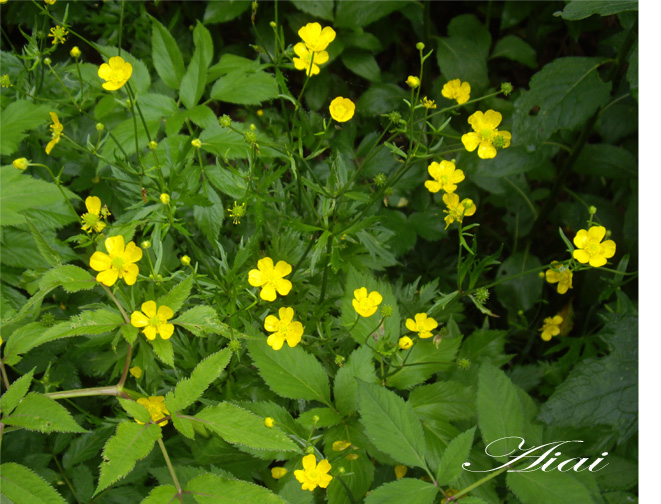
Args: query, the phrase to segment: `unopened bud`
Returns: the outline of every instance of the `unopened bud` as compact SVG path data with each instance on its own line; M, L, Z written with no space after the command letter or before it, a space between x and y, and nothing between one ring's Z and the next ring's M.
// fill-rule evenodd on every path
M394 312L393 307L389 305L383 305L381 308L381 314L383 318L387 318L392 316Z
M170 202L170 195L166 193L162 193L160 196L160 201L163 203L161 204L168 205Z
M199 139L195 139L191 141L191 144L193 147L198 149L201 148L202 144L201 140Z
M181 257L180 261L183 266L189 266L191 262L191 258L189 256L185 255Z
M589 214L592 215L596 214L597 210L598 209L594 206L590 206L588 209Z
M70 54L70 56L76 59L80 57L81 56L81 52L79 48L76 46L75 46L71 49Z
M425 46L425 44L421 42L418 42L416 45L416 49L418 49L420 51L424 50Z
M149 149L153 151L157 149L158 145L159 144L155 141L153 140L151 141L150 141L148 145Z
M225 114L219 118L219 123L221 127L225 128L229 128L231 125L231 118L226 114Z
M147 249L151 248L151 242L147 240L146 240L141 243L141 248L143 249Z
M501 84L501 91L505 96L509 96L512 92L513 88L512 84L508 82L505 82Z
M103 131L105 128L104 124L99 122L99 123L96 124L96 130L99 132Z

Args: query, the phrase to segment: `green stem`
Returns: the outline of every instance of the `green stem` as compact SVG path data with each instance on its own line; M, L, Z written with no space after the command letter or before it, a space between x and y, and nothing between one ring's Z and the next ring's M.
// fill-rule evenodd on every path
M324 301L326 293L328 275L328 271L330 263L330 259L332 246L333 236L331 235L328 239L326 250L327 259L324 268L321 291L320 296L319 305L322 305Z
M511 468L511 466L506 466L499 470L488 475L469 486L452 496L447 498L447 502L451 502L455 501L461 497L469 492L485 483Z
M0 370L2 375L2 379L4 383L6 389L9 389L10 385L4 364L4 363L1 359L0 362Z
M68 204L68 205L77 221L79 218L79 216L60 184L59 178L56 178L53 174L50 168L46 165L38 163L30 163L34 166L39 166L45 168L48 172L61 193L64 198Z
M178 493L177 495L181 503L183 503L182 489L177 477L170 459L164 444L162 438L158 438L158 443L164 457L166 464L171 475Z
M52 67L51 65L48 65L50 72L54 75L65 91L67 95L70 99L76 109L80 112L82 111L80 107L75 101L68 89L62 81L57 73Z
M64 469L60 463L56 455L53 452L52 455L53 459L58 468L58 469L66 484L69 488L72 493L74 498L76 502L81 503L81 501L78 497L75 491L73 486L67 477Z
M80 397L101 396L112 396L129 397L122 389L116 385L111 386L99 387L62 391L43 394L54 400Z

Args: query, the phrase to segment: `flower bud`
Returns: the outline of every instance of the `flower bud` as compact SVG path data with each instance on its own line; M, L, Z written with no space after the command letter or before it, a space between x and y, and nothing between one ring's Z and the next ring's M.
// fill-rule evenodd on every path
M405 82L408 86L412 88L416 88L420 86L420 80L418 77L410 75Z
M351 453L351 454L346 455L345 459L351 461L355 460L359 458L359 455L355 453Z
M166 193L162 193L160 196L160 201L163 203L161 204L168 205L170 202L170 195Z
M590 206L588 209L589 214L592 215L596 214L597 210L598 209L594 206Z
M392 316L394 312L393 307L389 305L383 305L381 308L381 314L383 318L388 318Z
M43 59L45 65L50 66L51 66L52 61L51 60L51 59L47 57L48 58L44 58L44 61Z
M275 420L271 417L267 417L264 419L264 423L265 427L269 428L273 428L275 424Z
M183 266L189 266L191 262L191 258L189 256L185 255L181 257L180 261Z
M287 474L287 469L283 467L275 467L271 469L271 474L273 478L277 480L281 478Z
M236 340L231 340L228 345L231 351L236 353L237 352L241 349L241 343L240 341L235 339Z
M158 145L159 144L155 141L153 140L151 141L150 141L148 145L149 149L153 151L157 149Z
M56 321L52 313L48 312L46 312L41 318L40 320L41 324L45 327L50 327L54 325Z
M195 148L197 149L201 148L202 144L202 143L199 138L191 141L191 145Z
M219 123L221 127L225 128L229 128L231 125L231 118L226 114L225 114L219 118Z
M26 158L22 157L24 158L19 158L15 159L12 163L15 169L24 170L29 166L29 162Z
M253 145L255 144L257 139L256 134L252 131L247 131L244 135L244 140L249 144Z
M251 123L249 127L250 131L254 131L253 132L257 130L257 129L256 125Z
M316 424L317 423L320 421L320 417L318 415L314 415L312 418L314 423Z
M81 56L81 52L79 48L76 46L75 46L71 49L70 54L70 56L76 59L77 59Z
M335 358L335 364L340 367L342 367L346 359L344 356L340 355L336 355Z
M99 123L96 124L96 130L99 132L103 131L105 128L104 124L99 122Z
M476 300L480 303L485 303L489 298L490 293L488 289L483 287L481 287L476 290L475 295Z
M275 21L271 21L269 24L272 28L276 28L277 26L277 25Z
M501 91L505 96L509 96L512 92L513 91L513 87L511 83L507 82L501 84Z
M306 446L305 453L308 454L314 454L315 450L313 446L308 446L307 448Z
M418 49L420 51L424 50L425 46L425 44L421 42L418 42L416 45L416 49Z
M137 379L138 379L142 376L143 372L143 371L140 367L136 366L129 369L129 373Z
M147 249L151 248L151 242L147 240L146 240L141 243L141 248L143 249Z

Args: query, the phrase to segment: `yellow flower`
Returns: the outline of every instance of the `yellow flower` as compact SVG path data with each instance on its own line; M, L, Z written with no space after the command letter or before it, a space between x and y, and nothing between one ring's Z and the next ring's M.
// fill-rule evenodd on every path
M106 224L102 221L100 216L101 208L101 200L95 196L90 196L86 198L85 203L88 213L81 215L83 225L81 229L91 233L91 231L100 232L105 228Z
M81 52L78 46L74 46L71 50L70 52L70 56L77 59L78 58L81 56Z
M29 165L29 161L25 158L16 158L12 163L12 164L16 169L23 170L27 169Z
M582 263L588 263L593 267L601 267L607 263L607 259L613 257L617 246L613 240L608 240L602 243L601 240L605 237L606 231L605 227L601 226L592 226L588 231L582 229L578 231L573 241L577 249L573 251L573 258Z
M299 29L298 34L310 51L317 52L324 51L327 47L336 37L336 32L330 27L324 27L323 30L319 23L313 22L315 23L309 23Z
M275 467L271 469L271 474L273 478L277 480L281 478L287 474L287 469L283 467Z
M278 261L274 268L272 259L269 256L259 260L257 265L258 269L254 269L250 270L248 280L250 285L256 287L262 287L260 294L260 298L266 301L274 301L276 298L276 292L282 296L286 296L290 291L293 285L290 281L283 278L291 273L293 267L284 261Z
M199 138L191 141L191 144L193 147L198 149L201 148L202 144L201 140Z
M105 241L105 246L108 254L97 251L90 257L90 267L94 270L100 272L95 279L107 286L113 286L118 278L123 278L127 285L133 285L136 281L139 270L135 263L142 258L142 250L132 241L125 246L124 239L121 235L109 237Z
M329 108L330 113L332 118L338 122L345 122L349 120L353 117L355 110L355 105L349 98L344 98L340 96L331 101Z
M266 330L273 333L267 338L267 344L275 350L279 350L285 341L291 347L295 347L301 340L304 330L303 326L300 321L292 322L295 313L292 307L281 307L279 310L279 318L273 315L266 316L264 326Z
M353 307L358 314L364 317L371 317L376 311L378 305L382 302L383 298L377 291L373 291L368 294L366 287L361 287L361 288L354 290L354 298L352 301Z
M406 320L406 325L407 329L413 332L417 332L419 337L423 339L432 337L432 331L438 327L438 323L432 317L428 317L426 313L417 313L414 320L410 318Z
M436 109L437 107L434 100L430 100L425 96L421 101L422 105L427 109Z
M162 193L160 196L160 201L163 203L161 204L168 205L170 202L170 195L166 193Z
M293 472L296 478L302 485L302 490L308 490L313 491L318 486L322 488L327 488L332 478L328 473L331 469L331 465L327 459L323 459L317 465L316 459L314 454L308 454L302 460L303 470L297 470Z
M137 400L138 403L146 407L149 411L151 418L154 423L158 423L158 425L163 426L167 425L168 420L160 421L165 417L170 415L170 413L166 408L164 401L164 396L151 396L148 398L141 398ZM136 420L140 424L144 423Z
M406 336L400 338L398 344L400 349L404 350L407 349L411 348L413 345L413 340L410 338Z
M430 192L435 193L442 190L448 193L454 192L457 188L456 184L464 180L465 176L462 170L456 170L453 162L444 160L439 163L433 162L429 165L428 170L429 174L434 180L425 182L425 186Z
M396 479L400 479L404 477L406 474L408 469L407 466L401 465L396 465L394 469L396 477Z
M52 133L52 137L51 141L47 145L45 151L48 156L53 148L60 140L61 135L63 131L63 125L61 124L57 115L55 112L49 112L50 116L53 123L50 127Z
M116 56L109 59L108 63L104 63L99 67L98 74L99 77L106 81L102 86L104 89L112 91L119 89L128 81L132 74L132 65L124 60L121 56Z
M557 315L553 317L549 317L545 318L543 326L538 332L542 332L541 336L544 341L550 341L553 336L557 336L561 331L559 326L563 323L564 320L562 316Z
M164 305L157 308L157 304L153 301L147 301L141 305L141 311L134 311L131 316L131 325L138 328L144 327L143 332L148 340L154 340L157 332L162 339L166 340L170 338L174 331L174 325L167 323L168 319L172 318L174 314L172 309Z
M56 25L56 27L50 29L49 37L53 37L52 44L61 43L65 43L66 38L64 38L68 35L68 31L64 28L59 25Z
M418 77L410 75L405 82L409 87L413 88L417 88L420 84L420 80Z
M268 428L270 428L274 427L275 423L275 420L271 417L266 417L264 420L264 425Z
M340 441L335 441L332 446L332 450L335 451L343 451L350 446L351 446L351 442L344 440L338 440Z
M478 148L478 156L482 159L490 159L495 157L497 152L496 147L505 148L509 146L511 141L511 133L506 131L498 131L497 127L502 120L502 115L498 112L489 109L485 114L480 111L476 112L468 118L468 122L472 127L474 131L463 135L461 140L465 148L470 152Z
M555 261L552 261L551 265L551 269L547 270L545 276L547 282L551 284L558 283L557 290L558 294L565 294L567 290L573 288L572 282L573 274L571 270L567 265L559 264Z
M459 222L463 222L463 217L468 216L472 216L476 211L476 206L472 200L468 198L465 199L460 202L459 197L456 193L447 193L443 195L443 202L447 205L447 209L443 212L448 214L445 218L446 225L445 229L456 220Z
M189 256L185 255L181 257L180 261L183 266L189 266L191 262L191 258Z
M129 369L129 373L137 379L138 379L142 376L143 372L143 371L140 367L136 366Z
M56 2L56 0L44 0L45 3L49 5L54 5Z
M235 200L233 207L227 209L232 219L234 224L237 225L240 223L240 219L245 215L246 211L246 206L245 202L240 205L239 206Z
M309 51L305 44L301 43L297 43L294 47L294 51L298 57L293 58L294 65L297 70L305 70L307 75L311 76L319 74L320 70L318 65L324 64L328 61L329 57L326 51L315 52Z
M466 102L470 99L470 92L471 90L469 82L461 82L460 79L455 79L448 82L443 86L442 91L442 95L447 98L456 100L458 104L462 104Z

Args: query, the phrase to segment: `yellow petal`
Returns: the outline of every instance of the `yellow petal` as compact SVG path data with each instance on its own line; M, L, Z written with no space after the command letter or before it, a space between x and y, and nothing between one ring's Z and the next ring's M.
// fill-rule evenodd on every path
M122 235L119 235L110 237L105 240L105 246L108 253L111 257L115 257L119 256L121 257L124 252L125 245L124 239Z
M419 331L418 330L417 326L413 319L408 318L406 321L406 328L410 331L415 332Z
M477 133L472 132L462 135L461 140L463 144L467 151L471 152L475 150L481 141L481 137Z
M616 249L616 245L614 241L612 240L608 240L602 243L603 250L602 252L605 258L610 258L614 256Z
M374 291L370 293L368 298L373 304L377 305L381 303L383 299L381 295L378 292Z
M428 172L431 177L436 180L439 180L442 172L442 168L440 164L436 162L432 162L428 167Z
M354 296L356 300L360 301L363 299L367 298L367 290L365 287L361 287L361 288L354 290Z
M593 226L588 230L588 235L589 237L597 242L600 242L605 236L606 232L606 228L602 226Z
M135 245L136 244L132 241L127 244L122 257L126 262L133 263L137 262L142 259L143 253L141 248Z
M581 263L587 263L590 261L590 257L588 253L584 250L580 249L577 249L573 251L573 258L580 262Z
M265 320L264 325L265 329L270 332L275 332L279 331L280 324L279 320L276 316L272 315L268 315Z
M602 255L593 255L589 260L589 262L590 266L595 267L600 267L606 264L607 262L606 258Z
M496 149L490 142L482 141L478 149L478 156L482 159L491 159L495 157L497 153Z
M287 342L290 347L295 347L301 340L304 330L302 323L298 321L291 323L289 329L289 333L287 339L286 337Z
M107 286L112 286L117 280L118 276L118 272L115 268L111 268L102 272L97 275L96 280Z
M498 131L497 134L501 136L504 140L505 144L503 148L506 148L510 146L512 136L510 132L506 131Z
M324 51L320 51L315 53L313 61L314 64L322 64L326 63L329 59L329 55L328 52Z
M275 300L276 298L276 294L274 285L269 283L264 286L260 292L260 298L266 301L270 301L271 302Z
M98 271L103 271L107 270L111 268L112 261L108 255L98 251L94 252L90 259L90 266L93 270Z
M174 325L172 324L159 324L157 328L159 334L160 334L161 338L165 340L169 339L172 335L174 331Z
M309 471L310 470L314 470L316 466L316 458L314 454L309 454L302 458L302 464L304 469Z
M431 181L427 180L429 181L425 181L425 187L432 193L436 193L440 191L442 187L441 183L436 181Z
M285 338L283 334L278 332L270 335L267 339L267 344L273 348L275 350L279 350L282 348Z
M154 340L156 336L156 328L152 325L148 325L143 331L148 340Z
M135 327L146 327L150 322L149 318L145 316L142 312L138 311L134 311L131 315L131 325Z
M303 59L310 53L304 43L302 43L298 42L294 47L294 51L296 55ZM302 69L304 68L299 68L297 67L298 70Z
M259 260L257 265L259 270L263 272L269 273L273 271L274 267L272 259L270 257L266 257Z
M161 322L164 322L173 317L174 313L172 309L167 306L163 305L159 307L157 312L157 316Z
M588 239L588 233L586 230L582 229L577 232L577 233L573 240L575 246L579 248L583 248L587 245Z
M138 266L134 264L128 264L123 267L122 272L122 277L127 285L131 285L135 284L139 270Z
M99 68L98 72L98 76L103 79L105 80L109 80L110 79L112 74L112 70L110 66L106 63L103 63Z
M262 279L262 274L259 270L255 269L251 269L249 273L249 278L248 280L250 285L256 287L262 286L265 282Z
M275 282L275 287L277 291L281 296L285 296L290 292L292 288L292 284L289 280L283 279L277 279Z
M119 83L112 81L108 81L110 82L103 83L102 86L104 89L112 91L116 90L122 87L124 83Z
M279 314L280 320L282 324L290 324L294 316L294 312L293 308L289 307L281 307L279 310Z
M157 313L156 309L156 305L155 301L149 300L151 301L147 301L142 304L141 309L144 314L151 319L155 317Z
M495 129L499 125L502 120L502 114L496 111L492 110L488 110L484 115L484 120L485 126L491 129Z
M88 196L85 201L85 205L89 213L94 214L98 216L100 212L101 206L101 201L98 197L94 196Z
M281 278L290 274L292 270L292 266L287 263L284 261L277 261L279 262L275 265L274 272L276 276Z

